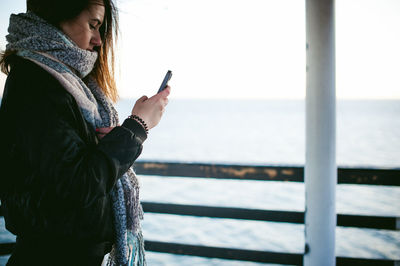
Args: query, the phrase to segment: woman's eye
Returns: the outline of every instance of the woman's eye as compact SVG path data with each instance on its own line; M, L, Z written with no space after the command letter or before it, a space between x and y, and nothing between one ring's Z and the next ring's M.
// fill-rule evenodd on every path
M96 27L91 24L89 24L91 29L95 29Z

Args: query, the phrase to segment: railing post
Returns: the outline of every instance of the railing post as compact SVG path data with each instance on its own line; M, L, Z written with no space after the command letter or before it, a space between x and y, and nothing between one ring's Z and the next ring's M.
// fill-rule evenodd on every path
M335 37L334 0L306 0L306 30L307 52L306 60L307 64L306 91L306 154L305 177L305 196L306 200L305 223L305 239L306 243L304 259L305 266L335 265L335 233L336 223L335 190L337 179L336 154L336 131L335 66Z

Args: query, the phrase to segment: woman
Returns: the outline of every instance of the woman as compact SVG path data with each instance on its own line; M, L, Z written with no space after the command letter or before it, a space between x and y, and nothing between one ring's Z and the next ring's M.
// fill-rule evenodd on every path
M17 236L17 243L7 265L101 265L105 254L109 253L107 265L145 265L143 240L139 221L142 217L142 210L139 201L138 181L131 167L142 151L142 145L147 137L147 131L157 125L168 102L170 87L148 99L145 95L137 101L132 110L132 115L119 126L118 115L112 104L118 99L113 74L113 46L117 31L117 21L116 10L111 0L27 0L27 13L11 15L6 50L1 59L2 70L8 74L0 111L1 130L0 137L1 161L0 195L7 229Z

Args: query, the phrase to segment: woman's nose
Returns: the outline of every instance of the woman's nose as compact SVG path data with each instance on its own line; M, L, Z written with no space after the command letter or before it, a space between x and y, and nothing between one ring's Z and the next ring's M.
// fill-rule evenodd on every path
M97 30L91 40L91 43L95 46L101 46L102 42L100 34Z

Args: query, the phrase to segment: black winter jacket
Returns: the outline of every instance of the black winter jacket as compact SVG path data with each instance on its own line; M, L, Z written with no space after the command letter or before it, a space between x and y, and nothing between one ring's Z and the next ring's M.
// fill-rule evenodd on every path
M121 126L116 127L99 141L94 130L84 119L79 107L72 95L68 93L54 77L33 62L15 56L12 61L10 73L7 78L0 110L0 196L7 230L17 235L17 244L9 263L13 265L35 265L36 261L43 265L89 265L109 251L114 235L113 219L110 192L116 182L132 165L141 152L143 143L147 136L143 128L135 120L126 119Z

